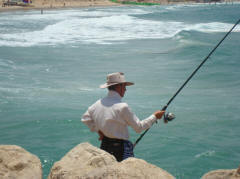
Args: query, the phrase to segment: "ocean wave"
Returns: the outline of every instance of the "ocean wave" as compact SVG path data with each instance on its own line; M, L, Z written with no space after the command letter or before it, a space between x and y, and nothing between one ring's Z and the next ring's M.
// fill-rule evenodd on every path
M16 69L16 66L15 66L13 61L9 60L1 59L0 57L0 69L2 67L6 69L7 68Z
M0 92L3 93L16 94L14 95L24 92L24 89L22 88L5 88L7 87L3 88L5 87L0 87Z
M33 11L22 13L18 13L12 14L10 13L4 16L0 16L0 25L4 25L4 23L10 23L11 25L11 21L17 22L22 21L26 21L37 20L37 22L41 21L42 20L64 20L74 18L85 17L83 18L100 17L118 16L121 15L134 15L147 14L152 12L147 9L131 8L124 8L126 9L118 8L114 8L102 9L98 8L93 10L88 9L84 9L78 10L80 9L66 10L60 10L62 11L57 10L53 10L49 11L50 10L45 10L46 13L42 14L38 11Z
M213 150L209 150L207 151L206 151L202 153L195 155L195 158L206 157L210 157L214 155L215 155L215 151Z
M202 23L190 25L183 30L189 31L191 30L203 32L226 32L230 30L230 28L234 25L232 24L217 22L212 22L210 23ZM240 27L239 26L237 27L232 31L235 32L240 32Z
M211 7L211 4L207 3L188 3L186 4L175 4L166 6L165 9L169 11L176 11L181 10L185 8L190 8L197 7L195 8L201 7L199 8L204 7ZM214 7L221 6L226 6L226 3L212 3L212 4ZM234 2L234 4L239 4L239 2Z
M78 90L83 91L94 91L95 89L94 88L84 87L79 87Z
M171 38L183 31L196 31L208 33L217 32L227 32L232 26L232 24L218 22L189 24L183 22L165 21L157 21L142 19L128 15L113 15L109 16L86 18L68 18L47 26L43 29L31 32L25 32L4 34L0 35L0 46L19 46L26 47L30 46L53 45L66 44L87 43L106 44L110 44L127 40L138 39L160 39ZM233 31L240 32L240 27L238 27Z

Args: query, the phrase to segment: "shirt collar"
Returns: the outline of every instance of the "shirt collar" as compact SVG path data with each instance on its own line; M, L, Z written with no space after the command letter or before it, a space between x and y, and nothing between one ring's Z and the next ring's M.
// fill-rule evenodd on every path
M116 91L110 90L109 89L108 96L108 97L113 98L115 98L121 100L122 98Z

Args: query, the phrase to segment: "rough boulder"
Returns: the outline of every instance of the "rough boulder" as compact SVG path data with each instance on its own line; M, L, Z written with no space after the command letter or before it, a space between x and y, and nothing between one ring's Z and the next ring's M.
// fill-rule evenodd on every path
M136 178L148 178L175 179L172 175L160 168L151 164L150 164L143 160L135 158L130 158L121 162L117 162L113 156L106 152L93 146L88 143L82 143L77 146L70 151L59 161L54 164L48 177L48 179L56 179L79 178L86 178L90 179L97 178L115 178L122 179L129 178L127 179Z
M202 178L203 179L240 179L240 165L238 169L232 169L226 170L228 169L223 169L211 171L205 174Z
M42 179L42 170L41 163L39 158L20 147L15 145L0 145L0 178L9 179L17 178L18 179Z

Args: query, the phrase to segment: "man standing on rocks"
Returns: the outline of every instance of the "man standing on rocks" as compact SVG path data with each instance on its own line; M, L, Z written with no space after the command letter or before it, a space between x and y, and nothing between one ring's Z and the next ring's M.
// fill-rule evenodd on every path
M117 161L121 161L129 157L134 157L133 150L133 145L129 140L128 126L130 126L138 133L151 127L154 122L158 119L161 119L165 111L157 111L153 114L144 120L140 121L138 117L132 112L127 103L122 102L121 99L123 98L126 91L126 86L130 86L134 84L134 83L126 81L123 73L117 72L107 75L107 82L99 87L102 88L108 88L108 95L104 98L99 100L89 107L82 117L82 122L88 126L92 132L96 132L99 134L99 138L102 142L100 148L106 151L115 156Z

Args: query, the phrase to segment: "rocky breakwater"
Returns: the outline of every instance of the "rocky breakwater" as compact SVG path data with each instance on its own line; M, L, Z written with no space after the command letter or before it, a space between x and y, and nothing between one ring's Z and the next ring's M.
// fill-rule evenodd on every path
M176 178L166 171L154 165L150 164L143 160L135 158L130 158L121 162L117 162L113 156L106 152L87 143L82 143L75 147L70 151L59 161L54 164L47 179L62 179L79 178L83 179L108 178L127 179L136 178L150 178L173 179ZM22 148L14 145L0 145L0 179L42 179L42 169L40 159ZM238 169L224 170L216 170L205 174L201 179L240 179L240 165Z
M176 178L164 170L158 167L148 163L143 160L135 158L130 158L121 162L117 162L115 158L111 155L104 151L93 146L88 143L82 143L77 146L70 151L59 161L54 164L48 177L48 179L56 179L79 178L86 178L90 179L97 178L113 178L124 179L129 178L127 179L136 178L153 178L172 179Z
M240 179L240 165L238 169L223 169L211 171L205 174L201 179Z
M20 147L15 145L0 145L0 179L42 179L42 170L41 163L39 158Z

